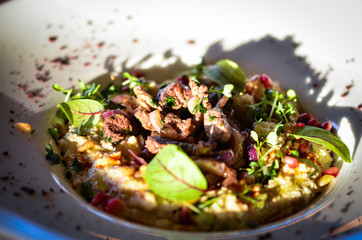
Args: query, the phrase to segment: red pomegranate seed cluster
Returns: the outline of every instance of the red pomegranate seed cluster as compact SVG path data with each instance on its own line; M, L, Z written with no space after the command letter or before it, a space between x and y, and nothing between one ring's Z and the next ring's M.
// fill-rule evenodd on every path
M332 127L332 122L330 121L326 121L322 123L319 123L317 119L312 116L312 114L308 113L302 113L298 118L297 122L296 127L310 126L319 127L324 129L328 131L331 131Z
M272 89L273 85L273 81L265 74L263 74L260 76L260 80L263 85L266 89Z
M116 214L120 207L121 206L120 201L119 199L115 198L110 198L112 197L108 194L102 191L99 191L94 197L91 201L91 204L94 206L98 207L106 212L110 214Z

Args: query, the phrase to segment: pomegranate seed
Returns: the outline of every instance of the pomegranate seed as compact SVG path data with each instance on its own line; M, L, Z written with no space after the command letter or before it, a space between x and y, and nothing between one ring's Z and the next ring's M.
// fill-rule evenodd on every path
M300 122L306 124L314 117L309 113L304 113L302 114L298 117L297 123L298 122Z
M284 161L288 166L289 168L293 169L297 167L298 167L299 163L297 159L298 158L287 156L284 157Z
M109 196L109 195L102 191L99 191L93 198L91 201L91 204L95 206L98 206L102 204L108 200Z
M332 128L332 122L330 121L326 121L321 124L321 128L326 129L324 130L330 131Z
M301 122L297 122L296 124L296 128L303 127L305 126L305 124Z
M138 70L134 71L134 74L133 75L138 78L146 76L144 75L146 74L140 71L136 71Z
M188 80L187 76L181 76L177 77L177 82L180 84L186 85L186 87L189 83L189 78Z
M309 120L307 124L309 126L318 126L319 123L318 122L316 118L313 118Z
M118 210L120 207L120 200L117 198L113 198L109 200L108 200L105 207L105 211L108 213L112 214L116 214Z
M183 206L185 207L182 207L179 217L180 223L185 224L189 224L191 221L191 217L192 213L190 209L190 208Z
M339 172L339 168L337 167L332 167L328 169L323 173L326 174L331 175L335 177L337 177L337 176Z
M267 76L268 75L262 74L260 77L261 82L265 88L270 89L272 89L273 85L273 84L272 80Z

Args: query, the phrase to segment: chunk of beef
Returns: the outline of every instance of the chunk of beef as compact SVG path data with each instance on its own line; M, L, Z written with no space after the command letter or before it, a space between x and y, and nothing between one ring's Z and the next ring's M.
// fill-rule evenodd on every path
M106 118L104 121L104 128L103 137L109 141L113 143L122 140L128 135L134 131L134 128L131 123L130 118L130 117L124 114L119 114Z
M209 97L208 88L206 85L202 85L198 86L196 82L192 79L190 79L189 82L189 86L193 97L197 96L200 100L201 105L206 109L211 109L212 107L211 103L209 101Z
M153 154L157 154L161 149L167 145L172 144L178 145L179 146L188 154L193 156L202 155L211 155L213 151L216 147L216 143L213 141L206 142L202 141L195 143L181 142L169 139L161 136L155 135L148 136L148 137L145 143L145 145L146 149Z
M209 140L210 139L214 139L218 142L223 143L225 143L229 141L231 137L231 128L225 116L220 109L215 108L213 109L207 110L205 114L204 115L204 126L206 134Z
M193 123L191 118L186 119L182 119L180 118L176 115L172 113L168 113L165 117L164 122L165 120L165 127L170 126L180 134L178 135L182 135L183 137L184 138L188 136L193 135L195 131L195 126Z
M187 86L183 86L183 85L177 82L173 82L164 88L159 91L157 98L159 105L166 108L176 110L187 107L190 92L187 88Z
M227 165L235 169L239 169L239 168L244 166L246 162L245 158L247 145L247 140L249 137L249 133L245 131L240 132L236 129L232 127L231 128L231 132L230 147L234 154L234 155L229 161L228 159Z
M151 95L144 91L141 86L135 86L133 89L134 94L136 95L137 99L141 106L148 110L153 109L161 109L154 101Z
M150 119L149 118L149 113L148 111L141 108L138 108L135 112L134 114L135 116L140 122L141 123L143 128L147 130L153 131L157 131L156 130L151 123Z

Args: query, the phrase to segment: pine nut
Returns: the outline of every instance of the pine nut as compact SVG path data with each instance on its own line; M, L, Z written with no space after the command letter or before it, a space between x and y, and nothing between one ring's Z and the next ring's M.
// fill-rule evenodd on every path
M21 122L18 122L14 124L15 129L24 133L30 133L32 129L30 124Z

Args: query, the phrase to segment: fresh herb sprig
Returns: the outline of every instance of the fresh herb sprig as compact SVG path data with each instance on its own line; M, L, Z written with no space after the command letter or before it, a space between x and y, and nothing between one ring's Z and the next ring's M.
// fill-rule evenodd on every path
M255 121L270 121L275 120L281 123L287 123L291 120L288 118L296 112L294 107L292 103L297 102L297 95L293 89L289 89L286 93L286 95L277 91L273 89L264 89L264 95L261 100L261 101L253 105L248 105L251 109L251 111Z
M264 182L275 177L279 168L279 163L278 159L274 159L271 165L267 166L265 163L266 158L271 152L275 150L279 147L277 139L278 137L277 133L281 126L280 124L275 127L273 131L270 132L264 140L259 139L258 135L255 131L251 131L250 136L255 142L254 146L257 152L257 156L258 158L257 162L253 161L249 164L250 168L247 168L248 174L251 176L255 176L258 182ZM269 149L264 153L262 152L262 148L266 148L265 147Z

